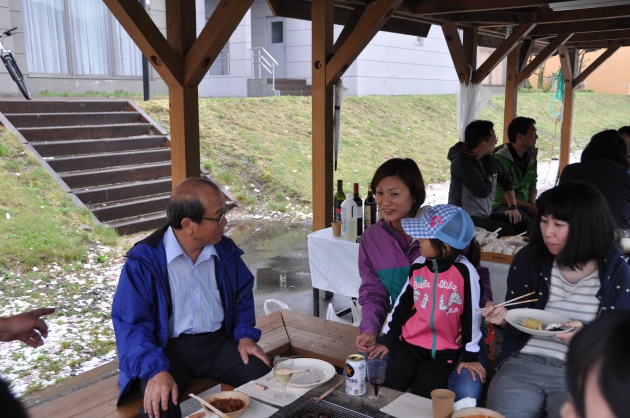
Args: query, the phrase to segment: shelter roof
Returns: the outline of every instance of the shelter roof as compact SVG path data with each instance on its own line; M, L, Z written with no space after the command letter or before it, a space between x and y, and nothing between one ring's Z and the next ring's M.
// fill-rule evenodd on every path
M431 24L441 25L445 22L450 22L456 25L458 29L473 28L478 29L478 45L496 48L520 25L532 25L531 30L522 36L523 41L533 41L534 52L547 45L549 39L561 34L574 34L564 45L569 48L587 49L630 45L630 0L559 0L552 2L545 2L538 0L405 0L391 3L399 3L399 7L391 7L391 16L381 30L397 33L418 36L427 36ZM311 20L311 0L267 0L277 16ZM336 24L345 25L376 2L372 0L334 0L334 19Z

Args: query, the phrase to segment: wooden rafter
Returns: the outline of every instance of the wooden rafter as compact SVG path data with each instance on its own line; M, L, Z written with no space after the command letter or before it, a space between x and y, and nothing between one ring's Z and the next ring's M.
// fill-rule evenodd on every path
M329 67L326 72L327 81L327 85L334 85L383 26L391 15L404 0L380 0L366 8L352 33L348 35L343 44L336 48L336 52L327 65Z
M574 88L584 81L588 76L602 64L620 48L620 45L616 45L609 48L597 58L574 79Z
M118 21L165 82L169 86L181 85L183 80L182 63L181 57L177 55L150 17L138 1L116 0L103 0L103 1Z
M187 86L197 86L201 81L222 50L232 34L243 18L253 3L253 0L240 0L235 2L228 0L221 0L188 53L185 58L184 67L185 72L184 77L184 84Z
M413 12L418 15L429 15L449 13L476 12L496 10L514 9L531 6L539 6L547 3L539 0L465 0L435 1L416 2L412 7Z
M495 67L520 43L527 34L535 28L536 24L529 23L520 25L514 29L511 35L503 42L501 46L494 51L486 60L473 74L472 82L479 85Z
M606 41L612 41L617 40L630 39L630 28L627 29L610 31L601 32L597 33L592 33L576 34L571 38L571 42L583 42Z
M562 23L580 21L589 21L597 19L615 19L621 17L630 17L630 7L624 5L622 6L613 6L565 11L555 12L547 6L541 7L537 15L537 22L554 23Z
M516 86L520 85L526 79L541 65L563 45L574 34L561 34L557 36L531 61L526 66L516 77Z
M606 31L612 31L624 29L628 29L630 26L630 18L619 18L615 19L589 20L575 22L571 22L559 24L539 24L529 35L533 37L544 36L554 36L558 33L596 33Z

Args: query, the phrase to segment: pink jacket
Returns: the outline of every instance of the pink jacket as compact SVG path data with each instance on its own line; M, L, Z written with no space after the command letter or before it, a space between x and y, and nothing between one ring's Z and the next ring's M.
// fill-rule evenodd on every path
M407 343L433 351L465 349L463 361L477 361L477 355L481 338L480 326L481 314L474 312L479 308L480 290L478 273L465 257L461 257L452 264L438 263L420 257L410 268L409 281L394 306L384 343L391 349L394 341L402 336ZM457 344L456 341L460 334L461 328L462 344Z

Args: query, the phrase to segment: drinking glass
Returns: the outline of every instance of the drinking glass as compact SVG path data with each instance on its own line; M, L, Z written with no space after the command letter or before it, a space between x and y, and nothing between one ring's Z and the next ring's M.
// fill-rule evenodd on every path
M277 380L281 383L283 389L281 393L274 396L275 399L286 400L292 398L289 394L286 393L286 387L287 383L291 380L293 372L293 361L291 358L283 357L276 357L274 360L274 375Z
M387 362L375 359L367 362L367 372L368 380L374 388L374 396L368 397L371 399L378 399L379 391L380 386L384 383L385 379Z

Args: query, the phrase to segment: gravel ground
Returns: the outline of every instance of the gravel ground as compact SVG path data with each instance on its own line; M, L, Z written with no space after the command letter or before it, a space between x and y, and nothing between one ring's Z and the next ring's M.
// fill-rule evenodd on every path
M3 301L0 317L33 309L44 303L57 307L58 312L48 321L50 332L43 347L34 349L18 342L0 343L0 370L16 395L20 396L35 388L48 386L60 380L89 370L115 359L115 348L111 343L113 339L113 331L109 313L123 259L124 252L139 236L124 237L116 249L97 245L90 249L89 262L82 265L63 268L55 264L50 265L37 275L40 279L10 275L0 278L0 297ZM297 220L312 219L312 214L304 207L295 207L289 215L276 212L271 214L236 212L230 212L233 217L260 219L283 219L289 218ZM558 164L557 160L539 163L539 193L553 185ZM449 182L428 185L426 204L445 203L447 199ZM29 288L19 297L11 297L5 294L3 285L18 282L22 286L23 281L29 282ZM110 343L95 346L94 340ZM580 156L575 153L570 160L575 162ZM41 298L40 294L45 294L47 298Z

